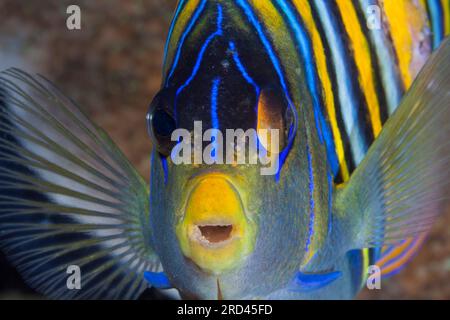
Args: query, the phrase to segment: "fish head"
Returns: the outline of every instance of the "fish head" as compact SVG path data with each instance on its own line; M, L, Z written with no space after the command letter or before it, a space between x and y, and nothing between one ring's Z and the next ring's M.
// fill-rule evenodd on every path
M247 44L247 39L218 32L216 27L203 35L183 42L178 63L175 57L166 70L162 88L151 103L147 117L148 126L154 147L151 166L150 205L150 225L153 244L160 256L163 267L171 282L185 297L206 298L247 298L262 297L287 285L305 260L312 256L311 233L311 162L308 155L307 140L307 126L298 113L267 54L262 54L259 47L253 48ZM227 135L230 131L240 131L244 136ZM243 154L244 161L237 160Z

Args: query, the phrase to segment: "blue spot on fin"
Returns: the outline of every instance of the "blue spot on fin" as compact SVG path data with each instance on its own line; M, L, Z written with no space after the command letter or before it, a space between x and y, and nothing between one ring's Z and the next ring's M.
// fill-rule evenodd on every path
M145 271L144 273L144 277L147 282L153 287L157 289L168 289L172 288L168 278L164 272L158 272L160 273Z
M343 274L339 270L334 272L325 273L317 274L307 274L299 272L296 274L294 279L289 286L289 290L293 291L302 292L314 290L321 288L329 284L339 278Z

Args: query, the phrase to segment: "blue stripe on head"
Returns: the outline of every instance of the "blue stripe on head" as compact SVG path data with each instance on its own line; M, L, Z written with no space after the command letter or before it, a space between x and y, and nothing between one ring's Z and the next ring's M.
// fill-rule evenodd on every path
M216 31L222 35L223 33L222 25L223 21L223 10L221 5L219 3L217 6L217 28L219 29Z
M213 80L211 92L211 116L212 128L219 130L219 122L217 109L218 103L218 97L219 89L221 81L220 77L218 77ZM214 147L213 152L210 156L214 159L216 158L217 142L217 138L215 135L211 138L214 138Z
M219 129L219 123L217 111L217 106L218 92L221 80L219 76L213 80L213 83L211 93L211 111L212 127L215 129Z
M229 48L231 49L234 62L235 62L236 66L246 81L254 88L257 99L256 100L256 104L254 108L254 109L257 115L258 113L258 98L260 94L261 89L260 88L249 74L244 66L241 61L234 42L230 40L229 44ZM257 135L258 144L258 148L262 147L259 143L259 138Z
M259 86L256 83L253 79L248 73L241 61L234 42L230 40L229 45L229 46L232 52L233 58L234 61L238 69L244 78L248 83L254 87L256 94L257 98L259 96L260 90Z
M286 96L287 96L289 101L292 102L292 100L289 95L288 87L285 81L282 69L278 59L271 46L265 34L261 25L255 15L252 11L251 8L247 2L243 0L236 0L237 4L243 9L246 16L249 21L254 27L257 31L258 35L264 46L276 71L280 81L280 83L285 92Z
M197 8L194 14L191 19L189 24L183 33L178 44L176 54L170 71L167 77L166 81L166 85L167 87L168 83L174 72L178 63L181 54L181 50L185 40L186 40L187 36L195 25L197 21L204 9L207 2L206 0L203 0Z
M428 0L427 3L430 11L432 27L433 39L433 47L434 49L438 48L444 37L444 23L443 18L444 18L442 5L440 0Z
M211 41L218 35L217 31L209 36L201 48L195 64L192 72L188 79L185 82L185 83L178 88L176 94L178 96L192 81L194 79L200 68L201 63L206 50Z
M209 45L213 39L219 36L223 35L222 25L223 19L223 14L221 5L216 6L218 10L217 21L217 30L208 37L202 46L191 74L185 82L177 89L176 93L176 97L190 84L195 77L199 70L205 53ZM174 113L176 117L176 100L175 98Z
M182 8L184 7L185 2L184 0L180 0L178 4L177 8L173 17L169 30L166 42L164 48L164 55L163 62L165 65L167 56L169 43L173 32L174 27L177 21Z

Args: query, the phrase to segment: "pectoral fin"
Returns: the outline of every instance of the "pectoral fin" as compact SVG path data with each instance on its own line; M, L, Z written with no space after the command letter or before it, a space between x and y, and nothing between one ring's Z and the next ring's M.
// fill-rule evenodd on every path
M345 242L349 249L372 247L380 247L387 244L395 244L404 239L417 236L429 230L438 215L443 211L450 193L450 39L447 39L430 59L423 69L395 112L385 125L380 135L371 147L363 161L353 174L348 184L335 195L335 210L343 219L348 236Z
M75 105L44 78L31 76L17 69L12 69L0 73L0 88L4 93L0 95L0 246L9 260L18 270L29 285L48 297L66 299L80 298L125 299L137 298L148 285L144 279L144 271L160 272L161 264L151 245L151 236L148 222L149 216L149 193L147 185L109 137L92 123ZM80 288L72 290L67 286L69 266L76 266L79 271Z
M338 271L333 271L335 272L321 273L310 274L298 272L293 280L289 286L289 290L299 292L305 292L322 288L323 287L338 279L342 274L342 273Z
M173 288L171 285L169 280L167 276L164 272L155 272L145 271L144 274L145 280L149 283L151 287L153 287L157 289L168 289Z

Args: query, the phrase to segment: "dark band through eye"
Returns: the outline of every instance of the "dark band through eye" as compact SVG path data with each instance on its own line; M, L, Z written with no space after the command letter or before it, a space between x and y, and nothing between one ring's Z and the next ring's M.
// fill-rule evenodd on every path
M169 156L174 144L171 140L172 132L177 129L177 122L171 113L173 109L172 98L172 92L168 89L162 89L155 97L151 103L149 109L147 116L147 124L150 137L152 140L153 145L160 154L164 156Z
M160 109L161 110L155 110L155 111L151 117L151 123L153 130L153 131L157 136L166 137L170 136L172 133L176 128L176 123L172 116L165 111Z

